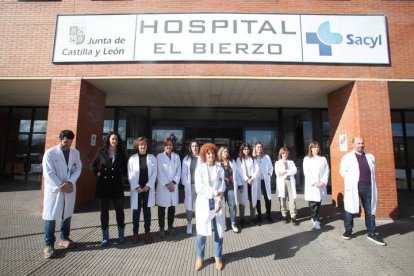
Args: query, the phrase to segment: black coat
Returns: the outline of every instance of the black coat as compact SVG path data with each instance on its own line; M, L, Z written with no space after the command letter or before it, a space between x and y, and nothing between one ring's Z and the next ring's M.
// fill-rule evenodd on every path
M119 198L124 196L123 180L123 176L126 176L127 172L127 159L125 153L121 150L116 150L115 161L112 163L110 160L108 154L108 149L104 147L98 150L95 156L90 165L90 169L98 178L97 185L96 194L98 198ZM100 174L98 177L98 172Z

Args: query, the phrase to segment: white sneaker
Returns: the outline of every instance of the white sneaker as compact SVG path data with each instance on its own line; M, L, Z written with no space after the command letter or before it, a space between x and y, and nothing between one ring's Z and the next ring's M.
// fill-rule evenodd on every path
M314 228L318 230L322 229L321 228L321 226L319 221L314 221Z
M187 227L186 233L189 235L192 235L193 229L192 228L192 224L188 224Z
M238 227L234 224L232 224L232 229L234 233L238 233L239 231Z

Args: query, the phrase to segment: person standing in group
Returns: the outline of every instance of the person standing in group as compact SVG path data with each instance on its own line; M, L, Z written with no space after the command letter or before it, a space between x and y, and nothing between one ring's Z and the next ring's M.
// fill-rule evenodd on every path
M328 181L329 175L329 167L327 161L325 157L321 156L319 142L314 141L309 144L308 153L303 162L303 169L305 180L305 200L309 202L310 213L311 215L311 220L313 223L313 227L318 230L322 228L321 227L319 216L319 210L321 205L322 199L327 193L326 185Z
M344 179L344 222L345 232L342 237L348 241L352 236L353 220L353 214L358 214L361 200L365 215L365 223L367 230L367 238L371 241L383 246L387 244L376 234L375 217L377 201L377 192L375 172L375 158L373 154L367 153L364 150L365 145L364 140L360 137L355 137L352 141L353 150L343 156L340 165L340 173Z
M196 252L197 260L196 258L195 268L198 272L202 267L205 254L206 236L211 236L214 228L214 245L215 267L219 270L223 270L222 252L225 227L225 209L224 193L226 187L224 181L225 176L222 166L217 161L217 147L211 143L206 143L201 148L200 153L201 163L197 167L195 175L195 187L197 195L195 212L196 214L196 228L197 232L196 243L197 243Z
M145 235L144 236L144 241L147 245L152 242L152 237L150 232L151 218L151 209L155 204L155 184L157 173L157 161L154 155L148 153L149 141L146 137L138 137L135 141L134 147L137 153L131 156L128 161L128 178L130 185L130 196L131 208L133 211L132 217L133 231L132 243L136 244L139 240L139 236L138 234L141 209L143 210L144 224Z
M98 150L90 165L90 169L94 175L98 177L96 194L100 201L101 212L100 213L101 227L103 235L101 246L107 246L109 243L109 205L111 200L115 210L118 229L118 243L123 244L125 240L124 236L125 220L123 201L124 196L123 177L126 176L126 156L122 146L121 138L117 132L111 131L106 137L103 147Z
M257 175L259 172L259 167L255 159L252 158L250 145L247 143L243 143L240 147L239 152L239 156L237 159L237 165L240 178L243 184L243 187L247 188L247 192L250 203L250 212L253 223L260 223L261 217L255 218L256 209L256 205L260 197L258 194L258 184L256 180ZM240 204L239 207L240 211L241 225L245 224L244 223L244 217L245 209L243 204Z
M296 217L297 213L296 206L296 196L297 198L295 176L297 172L297 169L294 162L290 158L290 153L288 147L283 147L279 149L278 157L278 161L275 162L276 184L276 194L279 198L280 204L280 208L282 216L282 221L288 224L289 220L287 214L289 210L291 221L293 225L297 226L298 224Z
M175 207L178 203L178 185L180 180L181 170L181 161L179 155L173 152L173 142L172 138L165 138L163 142L164 148L164 152L157 154L157 176L156 199L156 203L158 206L158 216L160 232L160 237L165 239L165 210L168 206L168 213L167 217L169 234L175 235L175 230L173 227L175 212Z
M224 179L226 188L225 191L225 200L229 208L231 227L233 231L238 234L239 230L236 224L236 211L238 203L237 202L237 190L243 188L242 184L239 186L237 174L238 174L236 162L230 158L229 150L227 146L224 146L219 149L218 155L218 159L223 169L224 173Z
M74 209L76 196L76 182L81 173L82 167L79 151L71 147L73 140L75 136L73 132L69 130L62 130L59 135L60 141L58 145L46 150L42 162L44 181L44 195L42 220L44 220L45 246L43 252L44 258L51 258L55 256L54 246L55 240L55 229L56 219L61 218L60 235L61 240L57 245L67 248L73 248L76 244L69 238L70 232L71 217L74 213Z
M253 153L253 158L255 158L257 163L259 167L259 171L256 181L258 185L258 192L257 190L258 199L256 207L259 221L261 221L261 195L263 194L265 202L266 212L266 217L269 223L273 222L271 215L271 178L273 174L273 167L272 162L270 156L264 153L263 143L257 141L254 146Z
M184 184L185 198L184 203L186 210L187 224L187 228L186 233L190 236L193 232L192 222L193 212L193 208L196 197L195 188L195 172L196 168L200 161L199 158L199 143L195 140L191 140L189 144L188 153L182 162L182 172L181 179L183 186Z

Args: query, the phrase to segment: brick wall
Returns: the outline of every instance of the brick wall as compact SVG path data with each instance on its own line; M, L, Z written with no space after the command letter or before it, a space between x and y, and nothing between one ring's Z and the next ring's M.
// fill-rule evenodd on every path
M125 1L104 1L72 0L36 2L21 2L7 0L0 2L0 32L2 36L0 43L1 54L0 59L0 76L18 77L37 76L45 77L71 76L184 76L188 75L207 76L242 76L265 77L308 77L351 78L412 78L414 74L412 67L414 63L414 51L412 45L414 38L414 1L380 1L376 0L342 1L313 0L309 1L248 1L244 0L232 1L201 0ZM103 14L126 13L145 13L148 12L256 12L322 14L383 14L387 16L392 66L324 65L284 63L267 64L257 63L137 63L118 64L114 63L55 65L51 63L56 19L57 14Z
M52 80L49 104L48 123L45 148L47 149L56 145L59 143L59 134L61 130L66 129L72 130L75 134L75 138L71 147L77 148L80 152L82 164L82 172L77 184L77 190L76 207L82 206L95 200L96 177L89 171L89 165L97 150L102 144L102 135L105 105L105 93L79 78L56 78ZM91 135L96 133L97 137L96 146L91 146ZM43 193L42 191L41 210L43 202Z
M356 136L361 136L365 142L365 150L374 154L376 161L376 174L378 194L378 198L377 217L386 218L390 217L394 218L398 217L398 205L395 174L391 122L387 83L383 81L358 81L328 95L328 112L330 127L330 138L331 142L330 149L331 159L332 199L338 205L342 205L344 188L343 179L339 174L339 167L341 159L345 152L339 152L339 134L346 134L348 138L348 150L352 149L352 138Z

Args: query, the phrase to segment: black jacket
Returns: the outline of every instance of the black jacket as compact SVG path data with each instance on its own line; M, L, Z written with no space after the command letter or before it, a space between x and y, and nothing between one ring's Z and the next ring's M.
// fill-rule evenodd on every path
M115 161L112 163L109 158L108 153L108 149L104 147L98 150L95 156L90 165L90 169L94 175L98 177L96 194L98 198L119 198L124 196L123 180L123 176L126 176L127 172L127 159L125 153L121 150L117 150L115 156ZM98 173L100 173L99 177Z

